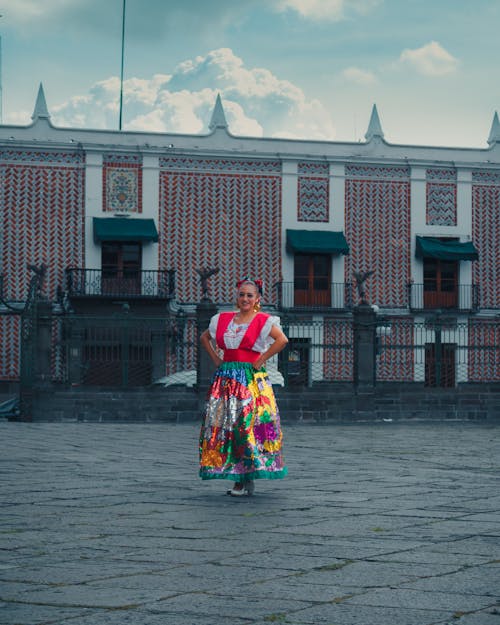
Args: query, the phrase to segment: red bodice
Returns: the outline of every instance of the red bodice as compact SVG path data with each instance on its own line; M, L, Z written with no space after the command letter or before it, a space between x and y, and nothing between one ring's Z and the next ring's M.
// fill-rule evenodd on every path
M216 331L216 342L218 347L225 351L223 360L226 362L232 361L247 362L254 363L258 358L260 353L252 349L259 336L261 331L270 315L258 312L249 325L242 339L238 349L227 349L224 342L224 335L231 321L232 321L236 313L230 312L220 313Z

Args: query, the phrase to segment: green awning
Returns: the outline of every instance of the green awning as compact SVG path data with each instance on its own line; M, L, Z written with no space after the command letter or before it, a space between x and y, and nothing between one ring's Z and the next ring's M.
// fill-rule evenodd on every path
M158 234L155 223L153 219L144 219L128 217L94 218L93 219L93 228L94 238L95 242L102 241L158 241Z
M454 240L445 241L437 238L416 236L416 257L422 258L424 257L450 261L469 260L478 260L478 253L472 242L462 242Z
M310 253L337 254L349 254L349 247L343 232L314 230L315 231L305 230L286 230L286 237L287 249L295 252Z

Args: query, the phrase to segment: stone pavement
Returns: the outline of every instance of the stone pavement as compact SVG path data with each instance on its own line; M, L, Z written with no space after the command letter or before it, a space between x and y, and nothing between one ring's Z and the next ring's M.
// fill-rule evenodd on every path
M300 625L500 625L500 427L462 423L420 424L284 425L287 462L290 474L286 480L258 481L256 496L240 500L223 495L228 481L201 482L197 477L197 424L172 425L62 423L29 424L1 422L0 621L2 625L264 625L272 623Z

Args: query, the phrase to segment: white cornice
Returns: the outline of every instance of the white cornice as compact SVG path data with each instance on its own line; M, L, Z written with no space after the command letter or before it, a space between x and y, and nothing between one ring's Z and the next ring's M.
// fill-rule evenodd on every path
M282 160L322 160L326 162L340 162L344 161L388 165L405 163L409 165L422 166L478 167L483 168L498 167L500 163L500 143L496 142L485 148L468 148L437 146L422 146L391 144L377 136L367 143L247 137L235 137L225 130L220 129L206 135L193 135L62 128L54 127L47 118L37 118L35 122L27 126L0 125L0 146L4 149L34 149L71 150L78 149L87 152L115 151L128 153L132 151L153 156L172 154L194 154L207 157L213 156L233 158L274 158Z

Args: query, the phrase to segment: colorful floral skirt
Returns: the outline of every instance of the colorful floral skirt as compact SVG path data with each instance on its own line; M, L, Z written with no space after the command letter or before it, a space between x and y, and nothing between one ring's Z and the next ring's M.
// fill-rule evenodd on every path
M229 479L237 482L265 478L270 479L283 478L287 472L282 455L282 435L279 414L273 390L265 368L256 371L250 363L238 362L225 362L216 370L209 392L206 410L200 433L200 478L205 479Z

